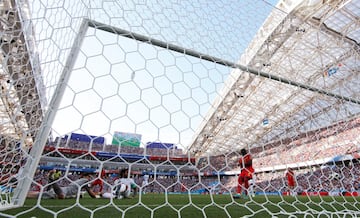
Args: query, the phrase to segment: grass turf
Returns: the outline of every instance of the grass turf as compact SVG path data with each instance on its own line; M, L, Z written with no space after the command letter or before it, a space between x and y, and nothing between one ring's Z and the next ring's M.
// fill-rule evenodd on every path
M348 197L325 197L313 196L309 197L305 196L290 197L286 196L256 196L251 199L232 199L230 195L198 195L176 194L171 195L157 194L147 194L131 199L114 200L104 199L93 199L86 197L77 200L73 199L60 200L56 199L43 200L39 201L35 199L27 199L23 207L4 211L0 211L0 217L6 217L9 215L15 215L20 218L27 218L31 217L42 218L56 217L61 218L75 218L90 217L93 210L93 217L105 218L120 217L142 217L146 218L151 217L211 217L215 218L230 217L288 217L292 214L296 217L313 217L328 217L332 214L339 214L331 217L351 217L356 214L359 216L360 206L360 198Z

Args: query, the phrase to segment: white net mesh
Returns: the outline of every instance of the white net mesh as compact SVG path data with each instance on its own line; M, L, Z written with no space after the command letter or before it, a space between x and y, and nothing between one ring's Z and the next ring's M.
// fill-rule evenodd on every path
M30 1L0 1L1 13L1 83L0 204L0 216L9 217L92 217L238 217L249 216L268 217L346 217L359 216L359 134L360 128L359 69L359 27L358 22L360 1L251 1L170 1L158 2L145 0L133 1Z

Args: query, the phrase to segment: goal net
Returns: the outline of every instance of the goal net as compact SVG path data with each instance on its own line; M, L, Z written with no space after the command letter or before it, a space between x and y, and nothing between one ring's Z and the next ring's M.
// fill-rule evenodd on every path
M0 217L85 217L251 217L348 217L359 216L360 174L360 133L359 36L358 13L360 5L359 0L315 1L262 0L198 1L103 0L73 1L68 0L54 1L5 0L0 2L0 61L1 96L0 109L1 122L0 150Z

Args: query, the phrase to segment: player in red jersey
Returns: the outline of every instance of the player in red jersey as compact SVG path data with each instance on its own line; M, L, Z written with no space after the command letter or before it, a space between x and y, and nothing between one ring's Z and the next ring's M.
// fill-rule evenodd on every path
M99 188L98 193L102 193L103 192L104 182L103 180L106 176L105 170L103 169L102 169L98 178L93 182L92 182L91 186L93 187L97 185L99 186Z
M241 151L241 155L242 155L239 160L239 165L241 169L240 176L239 174L238 180L237 191L236 189L237 195L234 196L236 197L240 197L240 196L243 192L245 196L248 194L247 191L249 187L249 180L252 179L252 174L253 176L254 170L252 164L252 158L250 154L248 153L246 149L242 149ZM241 189L245 188L244 189L244 190Z
M285 175L287 179L288 186L290 194L290 195L294 195L295 193L294 194L295 182L295 175L292 169L290 168L288 168Z

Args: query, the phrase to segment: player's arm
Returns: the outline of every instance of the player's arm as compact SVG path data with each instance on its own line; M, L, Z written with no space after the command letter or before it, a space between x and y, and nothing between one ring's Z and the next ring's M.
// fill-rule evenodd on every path
M27 198L35 199L39 197L40 193L39 191L29 191L27 194Z
M242 169L243 165L243 157L239 158L238 163L238 167L239 165Z

